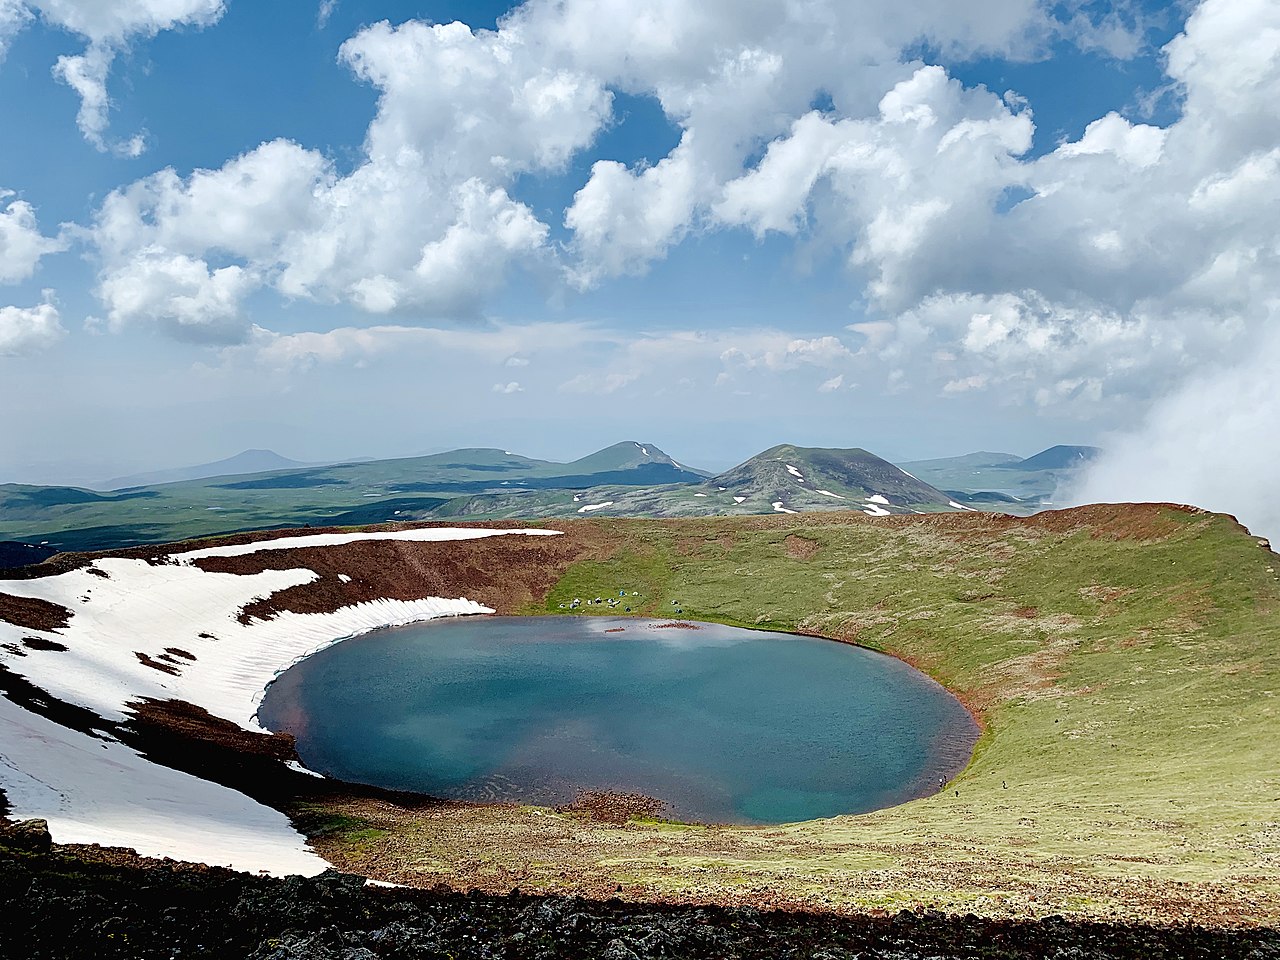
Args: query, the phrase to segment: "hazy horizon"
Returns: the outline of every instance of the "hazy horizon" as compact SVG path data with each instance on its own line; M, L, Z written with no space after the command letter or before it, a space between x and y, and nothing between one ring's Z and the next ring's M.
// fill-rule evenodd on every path
M462 449L491 449L507 451L533 459L559 463L569 463L618 443L636 441L650 443L678 462L693 468L715 472L727 470L778 444L795 442L786 438L776 438L725 459L699 459L697 453L684 453L672 450L660 440L637 433L582 447L563 447L564 452L552 454L510 443L473 442L459 445L447 445L419 448L378 456L356 453L334 456L300 456L272 447L245 447L197 461L175 462L160 460L108 475L69 473L41 473L37 467L29 476L37 479L0 476L0 484L61 485L99 487L111 480L162 471L197 467L232 459L245 453L264 451L303 464L333 464L371 460L409 459L430 456ZM988 447L910 457L884 457L892 462L913 462L921 460L941 459L981 452L1004 453L1026 458L1059 444L1055 442L1030 450L1021 451ZM815 443L795 445L822 448L861 448L882 457L879 451L857 443Z

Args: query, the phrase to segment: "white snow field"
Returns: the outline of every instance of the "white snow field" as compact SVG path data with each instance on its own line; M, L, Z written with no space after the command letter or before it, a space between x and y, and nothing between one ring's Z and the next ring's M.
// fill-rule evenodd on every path
M57 842L131 847L143 856L166 857L255 872L314 875L324 870L329 864L309 849L284 815L233 790L150 762L122 743L97 740L27 711L0 697L0 779L16 817L43 817Z
M166 565L122 558L99 558L89 567L42 579L0 582L0 592L57 603L73 613L67 628L43 632L0 621L0 663L57 699L90 709L109 720L125 719L127 704L144 697L187 701L248 730L261 731L254 715L266 685L292 663L343 638L380 628L449 616L493 612L466 598L371 601L323 614L283 613L269 620L242 624L236 618L246 603L319 578L311 569L291 569L243 575L204 572L191 562L202 557L243 555L264 550L333 546L361 540L455 541L505 535L556 535L559 531L430 528L382 533L333 534L285 538L174 554ZM44 817L58 842L90 842L133 847L140 853L276 873L315 873L327 867L281 814L223 786L152 764L120 742L99 740L62 727L0 698L0 782L17 817ZM175 657L176 677L144 664L137 655L156 658L172 647L196 658ZM56 641L68 650L18 650L27 637Z

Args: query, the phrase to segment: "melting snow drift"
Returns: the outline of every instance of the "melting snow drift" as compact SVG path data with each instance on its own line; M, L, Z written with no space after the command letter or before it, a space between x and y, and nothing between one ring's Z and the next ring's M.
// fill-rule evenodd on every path
M161 565L125 558L101 558L88 567L41 579L0 582L0 593L52 602L73 612L67 628L44 632L0 621L0 663L58 699L90 709L108 720L124 720L128 704L143 698L184 700L249 730L260 730L255 713L265 685L295 661L343 638L380 628L446 616L493 612L468 599L374 600L322 614L283 613L269 620L242 624L237 618L244 605L287 588L316 581L319 575L308 569L271 570L249 575L205 572L191 562L202 557L243 555L261 551L336 545L364 540L456 541L508 535L549 536L558 531L430 528L405 531L302 536L176 553ZM139 853L277 873L315 874L327 867L281 814L223 786L151 763L127 746L67 729L0 698L0 780L16 815L44 817L58 842L93 842L134 847ZM150 667L170 647L191 656L171 660L175 675ZM22 638L53 640L67 650L24 650Z

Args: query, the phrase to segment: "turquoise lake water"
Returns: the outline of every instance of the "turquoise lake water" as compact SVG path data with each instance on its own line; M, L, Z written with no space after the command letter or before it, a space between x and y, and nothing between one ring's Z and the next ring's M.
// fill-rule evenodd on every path
M455 799L564 804L586 789L638 793L666 802L665 817L702 822L777 823L869 811L928 794L967 763L979 731L958 700L926 676L894 658L827 640L701 624L695 629L658 628L657 621L575 617L466 617L383 631L343 641L289 668L268 689L258 715L265 727L291 732L307 767L341 779Z

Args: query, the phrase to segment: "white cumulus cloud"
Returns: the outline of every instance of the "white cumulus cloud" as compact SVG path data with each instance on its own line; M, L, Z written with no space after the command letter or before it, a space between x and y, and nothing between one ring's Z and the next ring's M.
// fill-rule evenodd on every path
M0 283L11 284L19 282L32 276L41 258L48 254L64 250L66 245L61 239L46 237L40 232L34 208L26 201L14 199L15 193L0 188Z
M5 306L0 308L0 358L26 355L43 350L62 337L65 333L52 291L45 290L43 303L31 307Z

